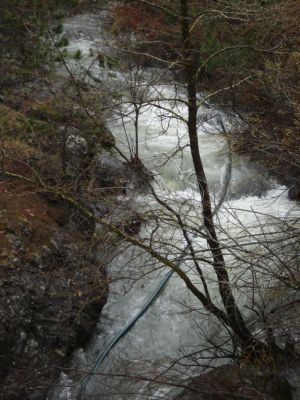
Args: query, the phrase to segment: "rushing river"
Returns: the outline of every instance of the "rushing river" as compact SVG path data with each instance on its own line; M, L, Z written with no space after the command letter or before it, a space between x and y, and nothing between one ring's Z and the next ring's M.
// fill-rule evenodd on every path
M235 154L231 155L226 138L222 134L220 119L229 131L238 123L237 119L230 119L205 102L199 111L199 138L202 157L214 204L218 204L231 169L231 177L225 200L215 216L218 233L222 244L238 302L249 323L259 334L260 328L254 321L253 313L244 306L254 306L252 283L257 284L258 302L273 298L274 304L279 301L273 293L273 280L268 275L270 262L279 274L287 255L280 255L291 242L282 219L287 225L300 211L287 197L286 189L267 177L262 168ZM83 399L124 399L167 398L170 388L164 381L184 379L201 372L204 366L209 364L211 355L217 356L213 365L224 362L222 358L230 348L229 343L222 346L224 353L217 351L213 354L209 349L209 340L219 344L226 339L223 327L210 315L204 314L200 305L189 292L182 281L174 274L159 297L143 316L109 353L90 379L84 380ZM174 86L162 82L147 85L159 71L151 71L139 78L139 89L144 97L152 100L139 111L139 157L154 176L153 186L158 196L181 215L189 226L190 237L200 257L207 257L206 244L204 239L195 234L201 222L199 215L201 200L196 187L185 124L176 118L174 114L186 117L186 106L181 102L163 99L185 98L183 88L175 92ZM73 369L91 371L101 353L112 339L140 309L167 271L151 261L148 256L137 249L123 244L108 268L112 280L109 298L101 316L95 336L85 351L78 351L74 356ZM75 73L84 74L88 68L90 73L107 80L114 87L122 87L124 103L110 120L110 128L116 138L119 148L127 155L135 151L134 111L128 89L128 75L95 65L93 55L109 50L103 27L103 15L87 15L76 16L65 24L65 30L70 41L68 52L75 52L80 49L82 57L80 61L70 61L69 65ZM185 246L181 231L176 224L176 218L158 204L152 194L139 192L132 188L128 188L128 194L119 202L147 216L139 236L149 243L151 236L152 246L171 259L177 259ZM62 374L61 383L65 388L56 390L53 399L77 399L80 387L73 374ZM209 265L204 263L202 267L215 302L220 304L214 276ZM183 269L195 283L200 285L199 278L193 271L191 261L186 258L182 264ZM266 239L272 251L260 244L260 238ZM183 357L206 348L200 356ZM254 271L252 267L255 263L262 267ZM139 379L128 379L130 375Z

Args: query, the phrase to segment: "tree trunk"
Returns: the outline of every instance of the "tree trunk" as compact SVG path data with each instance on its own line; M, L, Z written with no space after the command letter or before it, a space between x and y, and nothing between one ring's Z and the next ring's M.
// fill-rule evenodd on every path
M209 248L213 258L213 262L214 270L217 276L219 291L227 316L229 325L238 339L242 346L253 342L253 336L246 326L245 322L233 296L228 275L226 268L225 262L215 229L212 212L210 196L207 182L200 154L197 131L197 101L196 96L197 90L195 53L192 48L190 37L190 31L187 0L180 0L181 23L183 47L188 99L188 131L192 158L199 189L202 199L202 213L204 226L208 236L207 240Z

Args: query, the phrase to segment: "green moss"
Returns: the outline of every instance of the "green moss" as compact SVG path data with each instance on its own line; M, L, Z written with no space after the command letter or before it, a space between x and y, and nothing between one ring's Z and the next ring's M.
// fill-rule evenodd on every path
M34 147L51 154L61 154L62 136L61 134L63 126L67 125L78 129L80 133L86 140L90 149L91 154L97 152L101 147L110 148L114 146L115 140L113 136L102 121L98 119L99 123L95 123L84 111L79 110L75 113L71 113L64 107L60 107L59 103L55 103L50 100L46 102L33 104L29 110L25 113L13 109L4 105L0 105L0 136L7 140L20 141Z
M50 122L65 122L65 114L60 109L55 107L50 103L41 103L34 105L30 111L29 110L28 116L34 119Z

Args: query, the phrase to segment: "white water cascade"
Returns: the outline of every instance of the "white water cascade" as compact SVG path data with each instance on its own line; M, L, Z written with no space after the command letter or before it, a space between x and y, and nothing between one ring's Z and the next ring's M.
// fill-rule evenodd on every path
M86 380L81 399L143 399L172 398L167 396L171 388L167 383L174 379L178 382L202 371L214 354L208 349L199 356L182 357L188 354L193 354L209 345L209 339L219 344L227 337L223 327L210 315L203 312L200 304L187 289L181 279L174 274L159 297L150 308L108 354L90 379ZM286 227L295 216L300 216L300 211L293 202L288 200L286 189L267 177L259 166L255 165L245 158L233 154L232 171L226 199L215 217L217 227L238 302L249 324L259 336L260 327L254 323L253 313L245 307L253 305L253 292L250 284L255 282L259 296L265 295L264 299L256 298L257 302L272 298L273 303L284 300L275 297L273 281L268 275L271 263L278 274L287 254L281 260L280 245L284 252L290 242ZM201 208L201 199L196 187L186 130L183 122L171 117L176 113L185 118L187 111L182 103L163 99L177 96L184 100L184 92L178 94L171 85L156 84L147 89L151 103L142 108L139 118L139 157L155 177L153 185L158 196L179 212L189 227L191 239L200 257L207 258L206 242L196 231L201 223L199 215ZM74 369L91 371L101 353L112 339L139 310L167 271L136 248L123 244L108 268L112 280L108 301L103 311L94 337L86 349L77 352L74 357ZM201 152L214 203L216 205L226 180L227 166L230 159L227 140L220 134L219 118L222 118L227 130L231 129L237 121L230 121L217 110L205 103L199 110L199 137ZM173 216L164 210L150 193L138 194L131 190L120 201L146 216L140 235L149 244L151 236L153 246L171 259L177 259L186 245ZM98 19L91 15L82 15L66 22L66 30L70 40L69 50L80 49L83 56L81 60L70 64L74 70L90 65L94 58L92 54L98 48L104 49L103 39L95 25ZM127 103L118 110L127 116L121 119L117 113L111 120L110 128L117 140L118 147L125 153L129 154L128 144L134 150L134 120L128 92L123 92ZM81 388L73 374L62 374L61 382L65 389L55 391L53 399L76 399ZM203 262L202 269L215 302L220 304L214 275L209 264ZM117 71L108 73L97 66L94 70L94 74L106 74L106 79L125 88L124 77ZM193 272L191 260L185 259L181 267L200 288L200 277ZM267 238L271 251L260 243L260 237ZM149 71L139 85L144 86L153 72ZM224 343L224 357L231 346ZM214 364L227 362L217 357ZM253 264L261 265L261 269L253 270Z

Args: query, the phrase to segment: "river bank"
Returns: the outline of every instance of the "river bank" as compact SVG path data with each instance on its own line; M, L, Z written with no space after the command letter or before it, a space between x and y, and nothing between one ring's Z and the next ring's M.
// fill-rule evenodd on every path
M101 113L111 106L107 88L117 90L117 95L126 105L128 89L133 87L128 74L115 70L100 62L95 76L98 80L84 82L68 72L67 82L60 86L60 79L55 77L55 96L49 99L40 89L38 102L31 104L32 97L27 93L27 101L20 104L18 110L6 103L3 107L5 131L12 135L5 143L4 170L34 180L35 185L24 184L16 177L3 177L4 209L9 218L3 220L2 235L8 249L4 253L6 296L13 305L11 314L2 307L8 333L15 332L16 344L9 344L19 360L31 355L30 360L23 360L22 366L38 370L34 376L15 370L17 359L10 360L6 347L10 336L5 332L5 343L2 347L9 366L6 370L5 395L17 396L16 379L21 375L25 381L19 398L42 399L45 394L43 384L48 373L47 389L58 375L58 369L53 370L53 365L69 368L70 353L91 340L81 355L82 363L78 363L78 370L90 371L110 339L117 333L144 301L153 284L165 272L151 258L120 241L94 221L84 217L58 195L69 195L96 215L105 219L133 238L139 233L139 239L171 259L181 258L184 240L175 217L163 208L149 192L134 191L139 173L145 178L143 163L135 155L134 109L118 107L114 114ZM231 182L224 207L218 215L218 231L225 249L233 286L248 323L254 322L253 332L260 338L265 332L264 313L256 319L246 307L277 306L280 311L271 322L278 341L283 345L295 328L293 339L298 338L293 316L286 325L283 304L289 303L294 295L285 296L288 288L296 291L298 272L295 262L297 251L293 243L296 227L289 225L298 211L284 194L285 190L263 173L262 169L245 158L233 155ZM97 370L85 395L102 397L107 394L117 398L163 396L165 390L151 390L149 384L118 381L118 372L145 376L148 367L149 377L158 376L184 354L194 371L182 364L177 371L181 379L194 375L205 358L205 338L213 338L216 349L226 352L228 348L222 346L225 330L193 300L180 279L176 277L147 314L108 357L101 369L110 376L104 383L97 379ZM150 86L158 98L154 104L168 107L160 115L153 106L147 106L139 119L139 157L153 173L155 189L165 204L170 205L188 222L189 234L194 237L198 233L201 199L197 190L184 125L173 121L168 109L185 115L185 109L170 101L176 94L179 103L185 100L183 93L152 82ZM228 149L226 141L215 133L216 124L209 125L204 120L199 129L202 153L211 191L216 204L226 180ZM67 23L72 29L70 46L84 51L76 62L77 70L85 73L95 50L101 48L102 37L93 37L99 27L86 26L86 21L97 21L97 17L87 15ZM205 264L205 275L214 299L218 299L205 244L201 235L195 239L196 248ZM67 375L67 370L61 383L67 385L53 399L68 399L81 383L76 370ZM116 143L122 154L130 158L133 169L128 176L128 165L116 157L113 149ZM256 304L251 291L253 280L246 271L254 271L257 265L262 269L255 270L255 289L263 301ZM23 299L15 282L20 278L21 292L32 305L16 310ZM110 295L95 331L96 321L106 300L108 280L110 284ZM184 271L191 271L191 259L183 251ZM19 320L20 331L10 326L12 320ZM102 269L114 257L107 276ZM284 326L281 332L274 330L279 321ZM194 350L198 354L194 359L186 354ZM199 276L192 273L193 278L200 287ZM206 117L212 109L200 109ZM139 220L133 215L136 210L142 213ZM238 357L229 346L231 358ZM27 327L24 314L31 316ZM234 392L239 381L231 382ZM209 395L221 398L217 392ZM19 251L25 256L18 260ZM12 293L17 293L15 303ZM222 353L215 356L222 360ZM279 240L285 252L277 244ZM40 373L43 364L47 368Z
M95 243L91 246L91 234L84 232L83 227L70 216L71 210L58 199L36 192L35 188L17 179L0 178L1 201L1 251L0 255L1 273L1 298L0 302L1 332L0 348L1 360L1 399L40 399L44 399L63 368L67 366L69 357L75 349L84 345L90 337L107 298L108 290L104 254L100 246Z
M0 399L44 400L63 369L67 367L73 351L85 345L91 337L108 294L108 279L105 267L112 255L113 240L107 241L107 235L104 231L94 238L95 224L60 195L68 193L89 208L94 207L98 215L111 213L118 189L88 195L87 188L114 185L121 176L122 162L116 162L109 152L115 140L101 119L97 126L84 116L84 111L72 111L72 101L76 96L76 86L61 77L47 74L2 90L0 110L1 156L0 192L0 234L1 294L0 307L1 329L0 350L1 370ZM95 159L101 153L102 157Z

